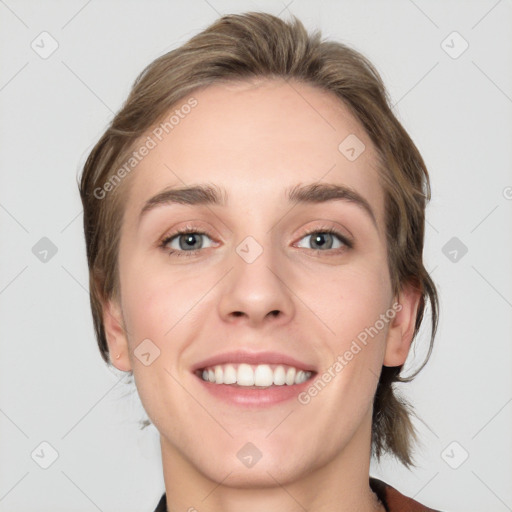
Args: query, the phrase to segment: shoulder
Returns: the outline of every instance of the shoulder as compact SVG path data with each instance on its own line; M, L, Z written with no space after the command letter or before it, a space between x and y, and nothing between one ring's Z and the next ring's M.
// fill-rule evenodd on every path
M370 486L372 490L378 497L388 512L440 512L424 505L402 494L388 484L376 478L370 477Z
M167 508L166 499L166 494L164 493L159 502L154 512L168 512Z

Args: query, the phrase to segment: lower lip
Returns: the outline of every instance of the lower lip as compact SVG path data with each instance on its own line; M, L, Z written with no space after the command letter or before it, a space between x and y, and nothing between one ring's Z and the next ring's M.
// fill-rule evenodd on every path
M195 376L206 390L216 398L233 405L239 406L256 407L265 407L280 403L296 398L298 394L306 390L314 380L315 373L311 378L301 384L287 385L285 384L280 386L274 385L267 388L255 388L231 385L217 384L205 381L200 377L196 375Z

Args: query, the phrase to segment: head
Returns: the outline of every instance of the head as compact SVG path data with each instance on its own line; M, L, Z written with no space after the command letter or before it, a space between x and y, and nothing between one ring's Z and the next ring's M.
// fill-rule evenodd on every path
M354 434L362 421L371 424L371 448L378 459L386 451L410 466L415 435L411 418L412 408L397 393L393 383L409 381L424 367L431 352L438 320L438 293L423 264L425 208L430 196L428 171L418 150L393 113L380 75L365 57L341 43L322 41L319 33L309 34L297 19L287 23L267 13L225 16L182 46L156 59L138 76L128 98L86 160L80 183L89 271L92 313L100 353L106 362L133 373L143 405L163 437L181 447L178 451L213 474L214 470L193 448L194 420L186 419L180 428L173 412L187 419L204 413L187 393L194 385L190 367L216 352L244 347L281 350L310 361L321 374L386 312L393 311L359 351L314 400L298 409L296 422L314 417L304 435L310 441L303 460L326 460ZM227 415L223 421L240 446L244 430L253 429L260 444L280 458L279 445L286 444L286 427L267 440L266 436L274 419L260 414L255 425ZM431 336L427 357L412 375L401 376L403 364L419 330L427 303L431 310ZM173 228L188 228L204 236L208 244L192 257L168 254L181 246ZM317 250L313 256L307 230L318 234L334 229L342 238L330 234L320 240L335 244L329 256ZM133 352L147 338L161 355L149 366L142 365ZM164 203L162 191L202 183L212 187L182 194L177 205ZM238 245L250 236L251 263L241 257ZM336 187L345 189L344 200L324 202ZM291 189L296 191L306 202L288 202ZM340 429L326 442L335 423ZM118 361L111 357L113 351L122 355ZM201 195L204 205L192 204ZM232 449L228 435L224 448Z

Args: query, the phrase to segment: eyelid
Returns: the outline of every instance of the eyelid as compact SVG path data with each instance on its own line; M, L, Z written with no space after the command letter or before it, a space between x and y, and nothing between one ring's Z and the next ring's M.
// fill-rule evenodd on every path
M329 221L324 221L324 225L308 227L301 231L301 234L299 235L299 239L303 238L314 233L330 233L340 238L341 241L346 245L351 248L353 248L355 241L353 235L345 233L343 231L347 232L348 230L336 226L336 223Z
M169 241L173 238L181 234L185 234L188 232L192 232L206 235L213 240L216 238L211 235L211 230L200 225L195 225L191 223L196 222L203 222L201 221L188 221L185 225L181 225L177 227L173 227L167 230L164 235L159 238L157 244L159 246L165 242Z
M213 243L217 242L215 238L209 234L206 230L195 229L181 228L176 228L178 229L165 236L159 241L158 245L162 247L166 247L172 241L181 235L189 234L189 233L197 235L202 235L208 237ZM182 251L187 252L193 253L195 251Z
M337 228L330 226L325 226L320 228L313 228L302 233L296 243L308 236L310 236L316 233L328 233L334 236L339 239L342 244L348 249L353 249L355 244L353 237L348 236L343 233ZM309 249L312 251L316 251L328 253L332 253L336 254L336 251L340 248L327 251L322 251L319 249Z

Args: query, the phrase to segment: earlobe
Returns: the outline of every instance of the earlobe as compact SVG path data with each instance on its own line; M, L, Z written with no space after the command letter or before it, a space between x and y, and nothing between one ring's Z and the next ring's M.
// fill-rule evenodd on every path
M102 308L104 330L109 349L110 359L113 365L118 369L122 371L131 371L131 364L129 356L129 351L128 342L120 305L117 300L109 299L103 303Z
M385 355L383 365L391 367L400 366L404 364L410 349L414 333L417 313L422 294L420 290L411 283L406 283L394 303L393 308L396 312L395 316L391 322L387 337Z

